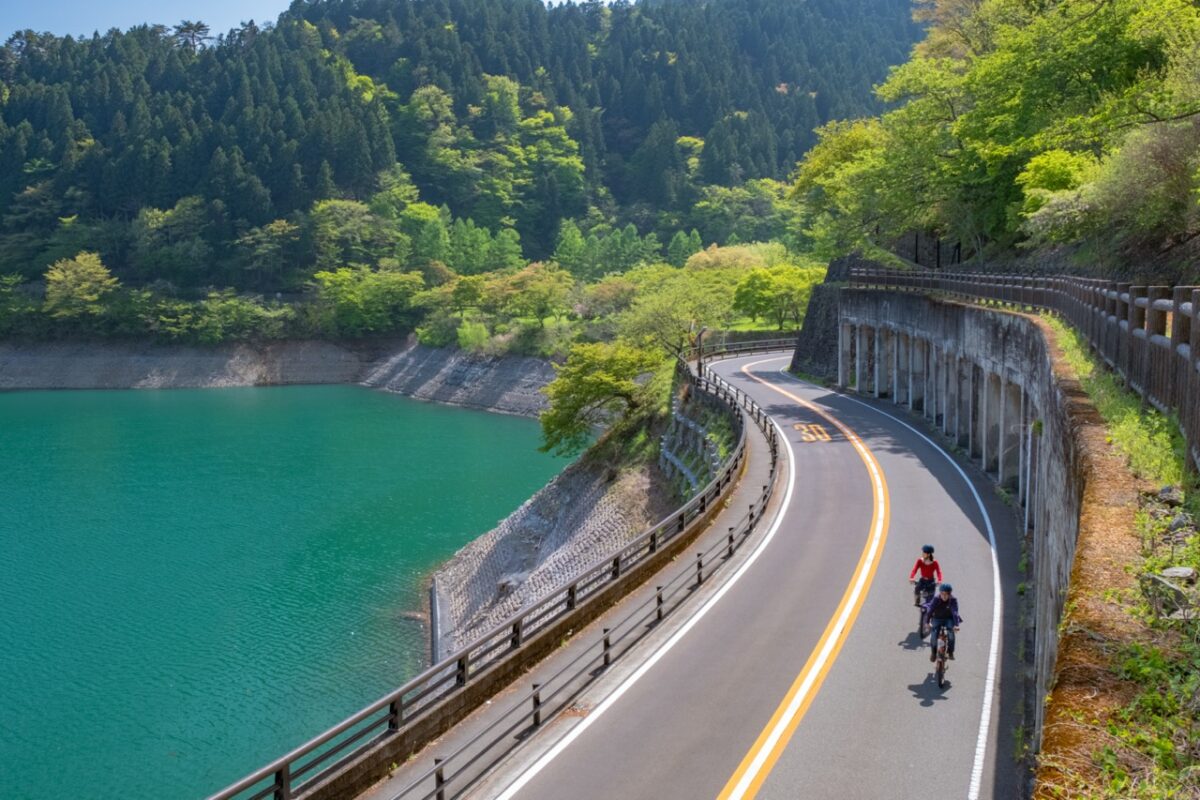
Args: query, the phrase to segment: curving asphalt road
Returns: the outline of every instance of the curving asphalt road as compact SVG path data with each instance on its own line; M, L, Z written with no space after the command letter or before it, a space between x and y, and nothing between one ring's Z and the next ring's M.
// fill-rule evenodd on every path
M930 792L949 798L1008 798L1020 796L1012 735L1017 718L1016 599L1019 524L978 469L961 466L930 441L919 424L887 403L864 402L782 375L788 356L749 357L715 364L715 371L759 401L782 429L792 463L781 518L692 626L643 670L579 732L543 732L561 741L507 768L472 796L537 800L633 798L896 798ZM932 680L927 648L914 633L916 616L906 578L922 544L931 542L960 599L964 625L944 690Z

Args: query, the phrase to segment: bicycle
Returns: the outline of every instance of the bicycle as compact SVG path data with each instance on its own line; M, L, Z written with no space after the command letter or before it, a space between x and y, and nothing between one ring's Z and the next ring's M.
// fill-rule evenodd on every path
M928 635L930 627L927 618L927 607L931 600L935 592L936 582L923 580L915 583L913 591L919 602L919 617L917 631L920 638L923 639Z
M939 630L936 648L935 674L937 685L939 689L943 688L945 683L945 675L948 668L948 652L949 644L947 627L943 626Z

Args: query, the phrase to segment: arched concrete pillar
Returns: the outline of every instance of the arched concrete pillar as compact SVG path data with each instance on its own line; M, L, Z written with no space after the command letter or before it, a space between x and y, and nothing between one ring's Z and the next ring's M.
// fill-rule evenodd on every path
M979 380L980 368L972 361L966 361L966 393L962 407L967 412L962 420L966 429L967 445L967 458L978 458L980 453L979 438L979 418L980 404Z
M956 402L953 377L956 372L956 354L944 351L942 355L941 368L942 381L941 426L941 432L945 435L950 435L952 418Z
M1019 424L1017 432L1018 444L1017 484L1015 497L1019 506L1023 506L1025 501L1027 448L1028 416L1030 404L1028 394L1022 389L1020 396Z
M906 404L908 396L908 354L910 343L908 335L902 332L896 332L893 355L893 403L898 404Z
M867 388L866 384L868 372L868 335L869 327L859 323L856 330L855 347L855 391L861 394L866 392Z
M939 404L938 400L937 381L938 376L937 369L938 351L936 345L930 340L926 340L924 364L925 369L923 415L925 419L931 422L935 421Z
M954 378L955 382L955 414L953 438L956 444L961 447L969 447L970 413L970 362L961 357L956 357Z
M873 382L874 394L876 398L881 398L889 395L892 390L893 380L890 372L893 362L891 353L893 334L891 330L886 328L876 328L874 342L874 378Z
M909 342L908 407L910 411L917 411L922 410L924 397L924 363L925 342L917 337L911 335Z
M983 414L983 451L981 461L984 472L994 472L998 469L999 461L1001 418L1003 407L1001 400L1001 378L989 371L985 373L983 384L985 399L985 410Z
M1031 403L1029 409L1029 422L1026 433L1026 478L1024 486L1025 511L1024 518L1024 529L1027 533L1031 530L1035 520L1035 511L1037 502L1040 498L1041 485L1038 478L1041 459L1040 417L1037 408Z
M852 337L853 329L851 323L843 320L839 327L838 356L838 371L837 386L841 389L847 389L850 378L852 351L853 344Z
M1019 469L1019 453L1021 445L1021 401L1022 391L1019 385L1002 378L999 383L1000 389L999 397L1000 415L998 422L997 481L1002 488L1012 490L1017 488Z

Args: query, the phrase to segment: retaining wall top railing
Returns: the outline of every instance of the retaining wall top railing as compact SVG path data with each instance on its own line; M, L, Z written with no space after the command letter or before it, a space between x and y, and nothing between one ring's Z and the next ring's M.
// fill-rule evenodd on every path
M762 429L768 440L772 462L771 481L751 508L744 530L749 533L769 498L774 485L777 433L765 412L746 395L702 368L696 376L684 367L680 374L704 400L730 413L738 442L713 479L684 506L616 552L603 557L557 590L523 608L465 648L438 662L389 694L273 762L211 796L208 800L259 800L270 797L280 800L301 796L387 738L396 736L427 718L446 700L475 686L473 682L501 662L524 657L526 644L541 632L548 631L593 600L598 600L630 573L649 562L660 551L710 512L733 484L747 452L742 410ZM776 342L746 343L738 352L778 349ZM702 581L706 564L703 553L696 567ZM610 635L603 636L607 664ZM445 767L439 763L436 774L441 782ZM730 556L735 546L732 532L728 546ZM547 699L535 691L536 705ZM665 598L659 591L659 615Z
M1054 311L1085 337L1093 351L1146 401L1164 413L1175 416L1186 441L1192 466L1200 463L1200 325L1200 286L1153 286L1065 276L1031 276L921 270L901 270L853 268L849 284L852 288L900 290L939 294L972 301L986 301L1017 309L1028 308Z

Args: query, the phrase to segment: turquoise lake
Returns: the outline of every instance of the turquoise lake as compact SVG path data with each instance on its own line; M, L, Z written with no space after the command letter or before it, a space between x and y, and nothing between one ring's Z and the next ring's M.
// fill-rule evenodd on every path
M465 543L494 526L566 465L538 451L539 427L531 420L437 406L348 385L212 390L0 393L0 777L0 798L202 798L313 736L399 684L425 667L428 631L406 613L424 608L424 577Z

